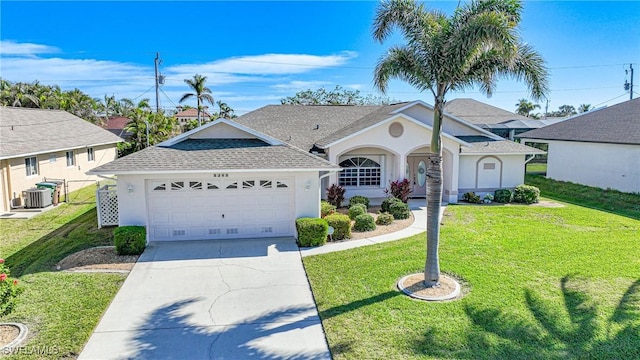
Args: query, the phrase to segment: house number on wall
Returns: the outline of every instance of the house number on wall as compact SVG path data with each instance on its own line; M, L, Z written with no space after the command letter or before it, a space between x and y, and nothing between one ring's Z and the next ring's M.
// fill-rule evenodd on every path
M215 178L229 177L229 174L225 173L214 173L213 176Z

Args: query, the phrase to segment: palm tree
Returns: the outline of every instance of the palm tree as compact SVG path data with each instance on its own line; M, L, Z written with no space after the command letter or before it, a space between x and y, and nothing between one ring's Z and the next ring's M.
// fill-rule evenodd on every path
M491 95L499 78L506 77L525 80L534 99L540 99L548 89L547 77L548 73L541 56L529 45L521 41L518 31L522 7L520 0L501 0L473 1L459 7L451 17L438 11L429 10L414 0L385 0L377 7L373 27L373 37L381 43L390 36L395 28L399 29L407 43L391 47L379 61L374 71L374 84L384 93L391 78L405 81L422 91L429 90L434 97L434 115L427 174L427 258L425 266L425 286L434 286L438 284L440 276L438 252L440 223L439 216L442 200L442 147L441 136L445 97L449 91L457 91L477 85L484 94Z
M590 111L592 108L593 107L589 104L580 104L578 108L578 113L582 113Z
M516 105L516 113L528 117L532 117L532 116L531 112L537 108L541 108L539 104L535 104L531 102L526 99L519 99L517 104Z
M210 103L212 106L214 103L214 99L209 88L205 86L206 81L208 77L197 74L191 79L185 79L184 82L194 91L191 93L185 93L179 101L181 103L192 97L196 97L197 103L197 112L198 126L202 126L201 118L200 114L202 109L201 102L205 101Z

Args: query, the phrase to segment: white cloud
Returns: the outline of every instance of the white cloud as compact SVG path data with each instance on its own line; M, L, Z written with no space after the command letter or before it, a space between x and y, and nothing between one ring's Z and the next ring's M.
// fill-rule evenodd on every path
M324 81L318 80L306 81L294 80L284 84L277 84L270 87L283 92L294 91L306 90L308 89L315 90L319 88L325 87L331 84L331 82Z
M173 66L166 68L168 72L193 74L198 73L204 74L221 73L241 74L250 75L276 75L305 73L317 69L343 65L348 61L356 57L358 53L346 51L339 54L319 56L320 55L298 54L267 54L252 56L246 56L219 60L203 64L189 64Z
M30 43L17 43L13 41L7 40L0 40L0 53L4 56L8 55L21 56L31 56L39 54L50 54L59 53L61 50L55 47L46 45Z

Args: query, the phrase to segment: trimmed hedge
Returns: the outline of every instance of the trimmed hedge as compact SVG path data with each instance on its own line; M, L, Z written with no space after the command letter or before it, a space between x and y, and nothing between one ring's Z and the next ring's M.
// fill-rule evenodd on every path
M363 204L355 204L350 207L348 211L348 215L351 220L355 220L356 217L360 215L365 214L367 213L367 209L365 205Z
M468 192L463 194L463 200L470 203L481 203L482 201L479 195L475 194L475 192Z
M141 255L146 246L146 228L143 226L121 226L113 230L114 239L114 243L116 251L119 255Z
M332 236L333 240L340 240L347 239L351 237L351 221L348 216L343 214L336 213L327 216L324 218L328 223L328 225L334 228L334 232Z
M390 212L390 208L393 203L402 203L404 202L400 199L393 197L389 197L385 199L384 199L381 205L382 212Z
M328 228L329 226L326 220L319 218L300 218L296 220L296 227L298 235L298 244L305 247L325 245L326 239L328 235Z
M366 197L361 195L355 195L349 199L349 207L350 207L356 204L361 204L365 205L366 209L368 209L370 204L370 202L369 198Z
M511 190L507 189L499 189L495 191L494 196L494 200L495 202L504 203L509 203L511 202L513 198L513 194Z
M394 218L395 219L400 219L398 220L406 219L410 217L410 213L409 206L405 203L401 201L397 202L393 202L390 206L389 208L389 212Z
M539 202L540 191L537 187L528 185L521 184L523 185L517 185L514 191L513 201L518 203L531 204Z
M375 222L378 225L388 225L392 223L394 219L393 215L392 215L388 213L380 213L377 218Z
M321 217L323 218L327 216L328 215L335 213L336 209L336 207L328 202L324 200L322 200L321 203Z
M363 215L358 215L355 219L354 230L359 232L363 232L372 231L376 229L376 227L374 219L370 214L361 214Z

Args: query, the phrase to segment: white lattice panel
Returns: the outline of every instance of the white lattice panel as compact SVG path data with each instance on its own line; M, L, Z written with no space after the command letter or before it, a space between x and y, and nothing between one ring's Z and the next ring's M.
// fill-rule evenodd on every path
M118 208L117 191L115 190L101 189L97 191L98 221L98 227L109 226L114 226L118 225Z

